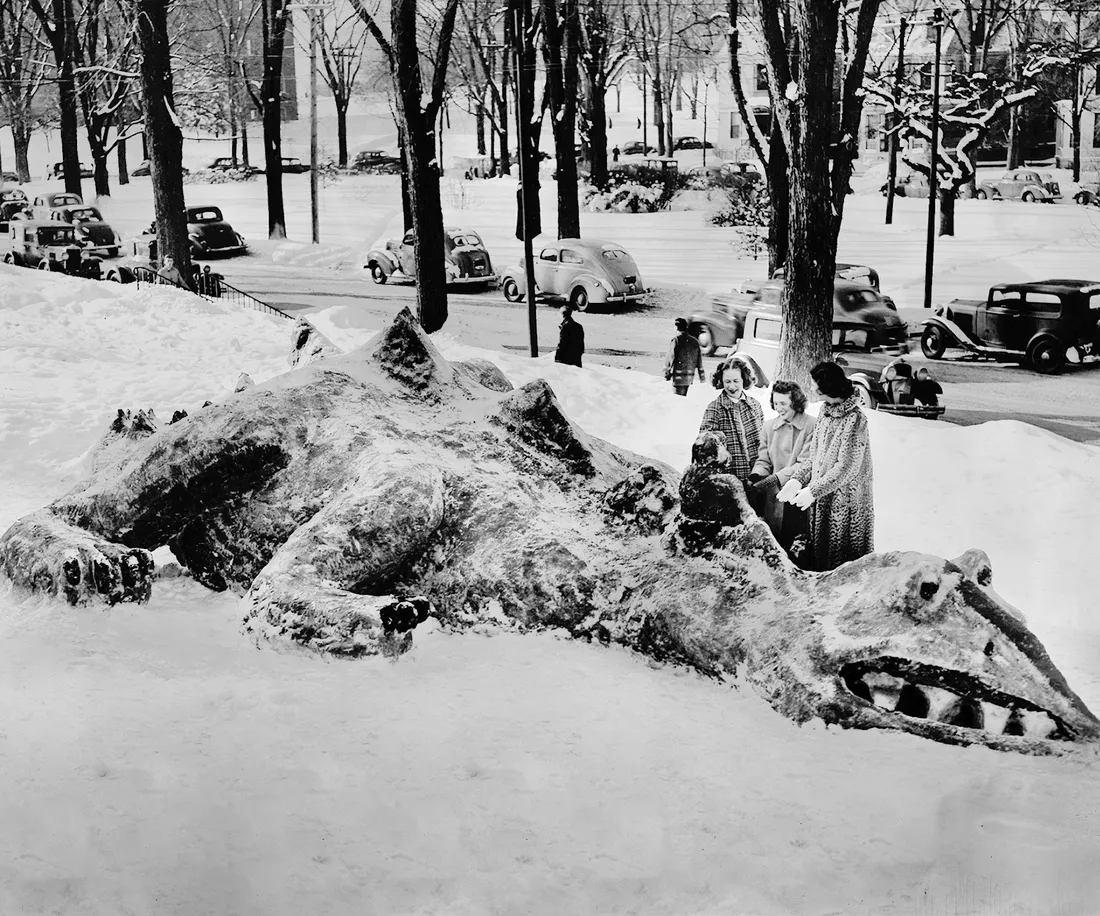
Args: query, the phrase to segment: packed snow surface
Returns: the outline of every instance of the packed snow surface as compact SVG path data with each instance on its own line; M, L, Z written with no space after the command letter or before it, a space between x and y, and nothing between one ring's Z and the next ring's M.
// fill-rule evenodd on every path
M555 634L454 635L428 625L416 631L413 651L398 660L339 661L251 641L240 632L238 600L183 579L159 580L149 605L74 609L0 590L0 914L280 916L382 913L484 914L1100 913L1100 763L1093 752L1046 760L949 747L906 735L793 726L747 688ZM286 370L290 323L171 291L119 287L0 266L0 529L59 495L81 477L81 460L119 408L153 408L161 418L227 396L241 370L260 383ZM879 549L914 549L951 557L974 545L990 553L997 591L1022 611L1074 688L1094 711L1100 709L1100 568L1093 539L1100 528L1100 451L1011 420L967 428L870 414ZM594 434L682 469L711 389L697 385L681 400L656 376L592 365L582 369L477 348L447 335L435 335L447 358L492 358L516 384L546 377L574 420ZM377 332L349 308L313 315L322 332L349 349ZM968 246L1010 274L1021 267L993 231ZM1053 243L1048 260L1028 268L1049 275L1087 275L1065 267L1066 248ZM632 217L623 215L599 231L634 248ZM906 276L911 249L893 265L884 241L874 266Z

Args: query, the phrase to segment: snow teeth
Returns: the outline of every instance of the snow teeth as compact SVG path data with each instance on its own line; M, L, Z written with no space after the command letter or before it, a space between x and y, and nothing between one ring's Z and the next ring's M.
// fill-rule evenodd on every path
M929 702L927 718L936 721L943 721L953 713L957 707L960 697L956 694L938 687L926 686L919 687Z
M890 675L884 672L868 672L863 676L862 680L869 689L873 704L888 711L894 711L897 705L901 690L906 685L904 679Z
M993 734L1002 734L1011 712L1008 708L988 702L982 702L981 705L986 730Z
M1025 736L1035 738L1048 738L1057 728L1057 724L1046 712L1040 711L1020 710L1019 715L1023 722Z

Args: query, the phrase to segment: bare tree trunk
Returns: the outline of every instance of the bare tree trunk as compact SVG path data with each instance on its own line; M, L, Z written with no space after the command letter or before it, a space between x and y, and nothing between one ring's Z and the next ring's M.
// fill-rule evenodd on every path
M129 176L127 150L127 140L122 136L118 137L116 149L116 158L118 170L119 182L120 186L129 184ZM123 133L120 129L119 134Z
M606 186L608 175L607 161L608 157L606 87L602 81L602 77L589 78L592 90L589 102L589 117L591 122L589 134L590 152L591 156L590 171L591 183L597 187Z
M29 181L31 177L30 173L28 153L31 136L31 127L26 120L11 123L16 166L16 170L22 181Z
M487 151L486 140L486 119L484 107L480 101L476 104L475 113L475 124L477 152L479 156L485 156Z
M787 258L790 204L789 163L779 129L777 120L773 118L767 165L770 208L770 216L768 236L769 276L773 274L777 268L785 264Z
M938 187L939 219L938 236L955 236L955 210L956 196L950 188Z
M269 239L286 239L286 223L282 175L281 146L281 120L282 60L288 17L287 0L263 0L263 34L264 64L260 98L263 123Z
M1072 113L1071 135L1072 151L1072 180L1076 183L1080 183L1081 168L1082 111L1078 108L1079 101L1075 96L1074 101L1074 109Z
M551 114L550 119L557 160L557 195L558 237L572 238L581 236L578 196L578 173L575 148L578 72L577 60L579 39L576 7L573 0L541 0L546 67L546 83L549 90Z
M343 98L341 104L337 105L338 152L338 165L342 168L347 167L348 157L348 144L347 113L349 105L349 98Z
M146 137L151 168L158 250L161 257L172 255L185 279L191 276L190 244L187 231L182 173L182 133L175 117L166 12L168 6L161 0L138 0L137 30L140 47L140 66Z

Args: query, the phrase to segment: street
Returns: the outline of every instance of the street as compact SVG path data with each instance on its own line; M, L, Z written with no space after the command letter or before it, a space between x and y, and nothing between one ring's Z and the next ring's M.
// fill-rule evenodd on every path
M964 427L992 420L1015 419L1043 428L1078 442L1100 442L1100 362L1067 366L1060 375L1044 376L1017 365L964 358L960 351L949 351L945 360L927 361L913 337L913 352L906 358L915 365L926 365L944 388L945 421ZM275 264L256 256L220 261L214 266L231 284L290 314L304 314L338 305L353 306L383 324L402 306L415 307L415 288L409 284L374 285L366 271L342 271ZM677 305L672 295L659 304L634 307L612 313L589 311L578 316L586 331L586 361L661 375L668 343L674 332L673 321L682 311L709 307L694 301ZM444 331L478 347L528 353L530 347L526 303L509 304L497 289L478 291L468 288L449 294L449 317ZM538 347L540 355L552 351L556 345L560 311L550 304L537 305ZM892 357L878 354L847 353L845 357L852 368L878 372ZM710 368L718 363L718 356L705 359Z

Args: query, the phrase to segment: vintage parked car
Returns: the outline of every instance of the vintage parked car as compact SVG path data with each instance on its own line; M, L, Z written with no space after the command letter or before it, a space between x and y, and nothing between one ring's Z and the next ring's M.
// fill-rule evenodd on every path
M999 179L981 181L975 190L975 197L979 199L989 198L994 200L1011 199L1018 199L1024 202L1040 201L1046 203L1052 203L1061 198L1060 186L1049 172L1040 173L1031 169L1013 169L1005 172Z
M390 155L381 150L366 150L358 153L354 158L351 165L353 171L371 174L397 174L401 172L402 165L399 157Z
M745 162L718 162L711 164L691 168L687 174L709 180L721 180L724 185L754 184L762 181L762 175L753 163Z
M493 272L490 257L481 238L475 231L456 228L444 228L444 258L448 284L495 284L498 278ZM396 273L403 279L415 282L415 230L410 230L401 238L380 242L368 252L365 266L370 272L374 283L384 284Z
M218 157L212 162L206 166L206 170L218 172L237 172L249 176L264 174L264 169L253 165L240 162L232 157Z
M580 311L592 304L625 304L645 301L649 295L634 259L618 244L607 240L566 238L543 246L534 254L534 282L536 299L570 303ZM525 299L527 289L526 271L522 258L519 263L502 271L501 286L505 298L512 303Z
M308 163L303 163L300 159L292 157L281 157L281 168L284 173L298 174L310 171L311 167Z
M47 179L63 179L65 171L64 162L59 162L51 165L47 173ZM94 177L94 171L82 163L79 166L79 174L81 178L89 178Z
M908 352L908 326L873 287L861 282L838 279L834 281L834 348L884 351L898 354ZM751 310L767 307L780 309L784 280L780 278L767 281L749 295L715 296L710 313L696 313L689 317L689 332L698 339L704 355L711 355L720 347L731 347L743 336L746 317Z
M880 277L876 270L865 265L842 262L836 262L834 275L837 279L866 284L878 292L887 307L896 311L896 304L891 297L882 293L880 285ZM772 274L772 279L780 279L784 277L785 271L784 267L779 267ZM757 287L744 284L741 292L755 292Z
M109 282L130 283L137 279L154 280L158 264L157 249L157 239L155 234L145 233L124 242L124 256L107 267L105 277Z
M224 218L221 209L215 206L188 206L186 210L187 229L190 241L192 258L197 258L243 254L248 250L243 237L237 233Z
M1089 185L1082 183L1074 196L1075 203L1079 205L1095 205L1100 206L1100 180Z
M114 258L120 254L121 239L108 223L104 221L98 208L88 205L56 206L50 214L51 221L67 222L73 225L76 242L82 246L85 254L101 258Z
M899 196L917 198L927 198L929 194L929 185L927 176L916 172L897 177L894 188L894 195ZM880 190L883 196L887 196L888 181L881 186Z
M961 348L969 353L1001 361L1012 361L1029 365L1040 373L1058 372L1068 360L1079 361L1100 351L1100 280L1051 279L1045 281L1003 284L992 286L986 299L956 299L935 308L933 317L925 320L921 341L922 352L930 359L941 359L948 348Z
M656 148L645 143L639 140L633 140L627 142L622 145L621 150L621 155L647 155L656 152Z
M55 208L78 206L83 206L82 198L78 194L66 192L52 192L36 196L33 203L28 209L31 218L43 221L49 221L52 217L52 213Z
M29 202L25 193L20 189L5 189L0 192L0 234L7 235L9 220L20 215L25 215Z
M902 415L935 419L944 413L944 405L915 403L911 387L903 393L901 387L895 380L902 368L911 369L902 359L897 359L883 370L879 377L860 370L848 373L864 407ZM775 377L783 313L778 308L764 307L748 311L745 322L745 332L734 347L736 353L750 357L761 384L769 384L759 378L762 371L765 378ZM838 328L834 328L834 349L836 361L847 367L842 351L853 349L847 345L846 335Z
M129 172L132 177L147 177L151 175L151 160L145 159ZM190 170L181 166L181 175L190 175Z
M85 257L81 247L75 241L73 228L70 224L19 219L10 221L4 263L98 279L100 275L100 259L92 257Z
M714 149L714 144L709 141L704 141L697 137L693 136L681 136L676 138L673 143L673 150L676 151L700 149Z

